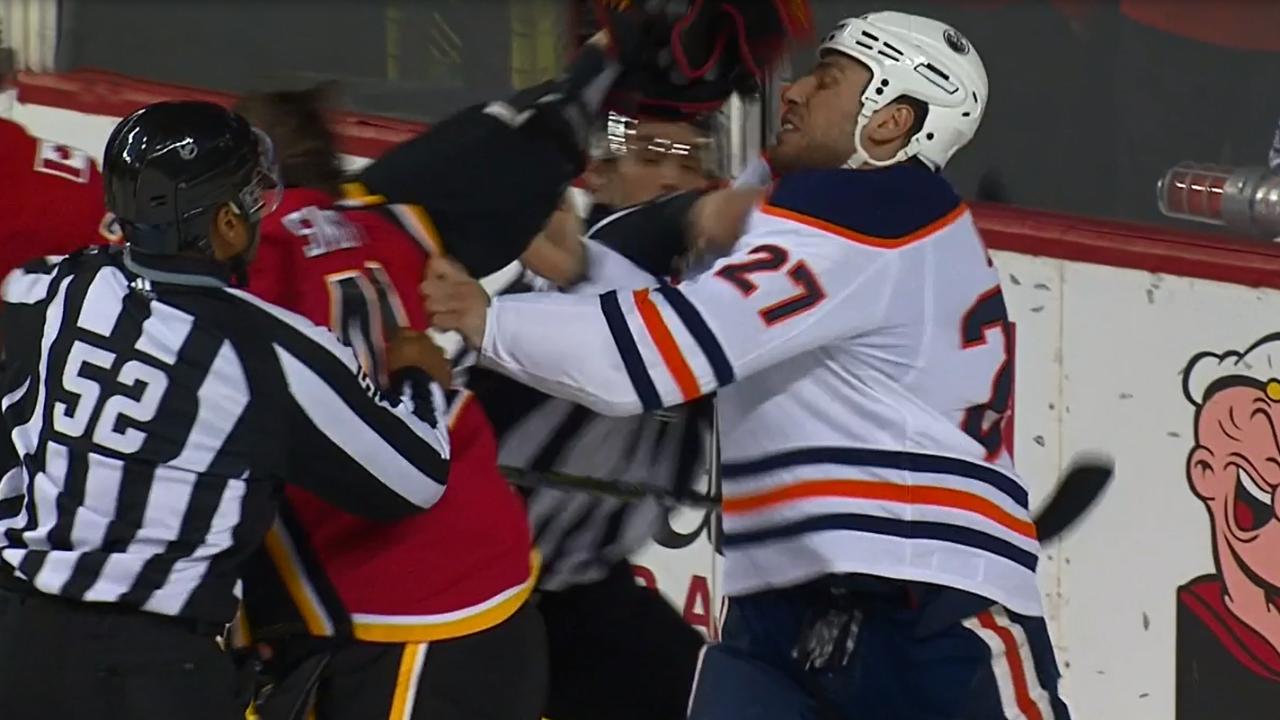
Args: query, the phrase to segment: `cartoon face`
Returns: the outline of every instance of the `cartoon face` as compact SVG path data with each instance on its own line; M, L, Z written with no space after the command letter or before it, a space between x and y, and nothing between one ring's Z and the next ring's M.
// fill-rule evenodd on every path
M1206 505L1211 515L1218 553L1229 551L1243 568L1257 580L1273 589L1280 588L1280 519L1276 507L1277 490L1280 486L1280 383L1272 382L1260 388L1258 382L1240 382L1220 389L1205 397L1198 416L1196 431L1197 444L1188 458L1188 477L1193 491Z

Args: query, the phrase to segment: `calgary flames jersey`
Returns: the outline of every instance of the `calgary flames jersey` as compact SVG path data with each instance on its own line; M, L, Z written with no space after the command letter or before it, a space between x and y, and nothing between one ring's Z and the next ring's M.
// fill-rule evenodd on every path
M288 502L264 544L273 575L246 582L246 615L251 629L302 623L313 636L350 634L365 641L410 642L456 637L485 629L505 620L524 602L534 586L537 570L522 502L498 471L492 429L480 406L462 391L452 397L450 424L452 456L447 492L431 510L392 524L373 523L349 514L292 485L286 489ZM263 222L260 249L250 271L250 292L329 327L353 348L372 375L385 374L385 343L396 327L426 328L427 320L417 291L428 255L379 209L340 209L325 192L290 188L277 211Z

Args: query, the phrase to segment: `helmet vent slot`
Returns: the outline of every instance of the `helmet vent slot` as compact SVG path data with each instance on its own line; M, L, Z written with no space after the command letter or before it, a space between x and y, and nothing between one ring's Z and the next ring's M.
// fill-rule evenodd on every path
M951 80L950 76L943 72L930 63L927 63L922 65L918 65L914 68L917 73L944 92L949 95L955 94L961 90L955 82Z
M931 63L926 63L925 68L934 73L935 73L945 81L950 81L950 75L935 66Z

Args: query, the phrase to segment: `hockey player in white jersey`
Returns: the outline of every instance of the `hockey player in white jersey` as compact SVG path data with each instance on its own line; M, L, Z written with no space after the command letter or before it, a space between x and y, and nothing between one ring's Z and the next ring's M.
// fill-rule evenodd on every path
M975 133L987 103L988 81L980 58L961 33L937 21L890 11L845 20L824 39L816 67L784 92L783 129L769 155L774 181L728 256L686 283L600 294L498 297L486 308L487 297L455 267L435 263L423 288L439 325L461 330L488 365L523 382L606 413L629 414L680 404L716 391L722 432L725 586L730 602L720 641L705 654L690 712L696 720L790 719L1067 718L1035 576L1039 546L1029 514L1027 489L1012 467L1006 437L1012 395L1007 318L998 279L969 211L938 172Z

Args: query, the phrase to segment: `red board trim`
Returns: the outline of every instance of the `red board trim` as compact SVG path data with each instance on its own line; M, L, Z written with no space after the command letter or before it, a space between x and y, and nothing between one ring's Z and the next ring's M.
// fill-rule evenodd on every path
M1148 271L1156 273L1227 282L1252 287L1280 288L1280 245L1266 242L1065 215L992 204L977 204L974 208L975 218L989 247L1023 254Z
M1050 213L1002 205L978 204L974 206L974 215L990 248L1032 255L1252 286L1280 289L1280 246L1269 243ZM20 73L17 78L18 100L23 103L56 107L89 114L122 117L151 102L173 99L205 100L231 106L236 96L177 85L144 82L120 74L97 70L81 70L63 74ZM426 130L425 124L355 113L337 113L334 127L344 153L373 158L389 147Z
M197 100L217 103L229 107L238 99L235 95L182 86L140 81L117 73L90 69L61 74L19 73L17 80L18 100L23 103L61 108L88 114L116 117L123 117L148 104L164 100ZM363 157L375 157L387 148L415 136L426 129L426 124L355 113L335 113L334 124L342 152Z

